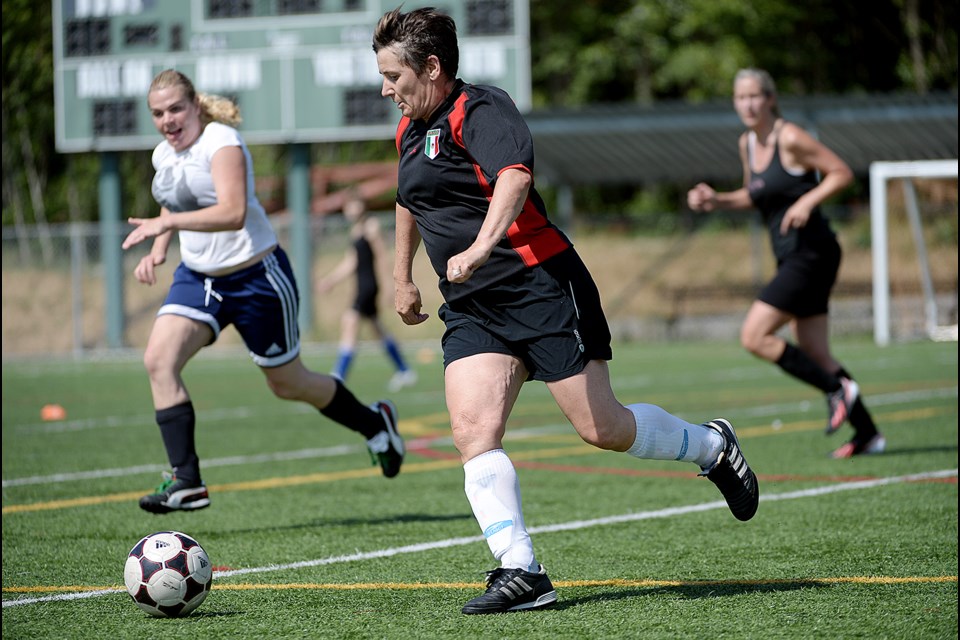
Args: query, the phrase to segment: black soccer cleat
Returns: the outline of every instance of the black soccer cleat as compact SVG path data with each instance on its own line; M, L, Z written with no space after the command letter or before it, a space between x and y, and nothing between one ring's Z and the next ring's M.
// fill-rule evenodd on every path
M380 464L384 476L388 478L395 477L399 473L405 454L405 447L404 442L397 429L397 411L395 405L390 400L381 400L370 407L382 416L384 423L384 429L368 440L367 444L373 464Z
M519 569L498 568L488 572L486 580L487 589L484 594L467 602L462 609L463 614L487 614L536 609L547 607L557 601L557 594L543 566L539 564L539 572L534 573Z
M740 521L748 521L755 515L759 502L759 490L756 476L747 463L742 453L731 423L725 419L719 418L702 425L717 432L724 438L725 444L724 449L713 464L701 470L700 476L705 476L719 488L734 516Z
M153 494L149 494L140 498L139 505L141 509L156 514L163 514L175 511L190 511L205 508L211 505L207 489L202 483L196 484L177 479L175 475L164 473L165 479L157 488Z

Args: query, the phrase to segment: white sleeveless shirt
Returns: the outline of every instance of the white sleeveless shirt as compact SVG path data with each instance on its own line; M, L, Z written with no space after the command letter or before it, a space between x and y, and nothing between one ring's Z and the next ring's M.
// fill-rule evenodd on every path
M247 209L243 229L227 231L205 232L179 230L181 259L185 266L200 273L218 271L238 265L277 244L277 238L264 209L256 196L252 158L237 129L212 121L204 129L196 142L183 152L176 152L165 139L153 151L152 162L156 171L152 184L152 194L156 201L175 215L180 212L193 211L214 205L218 202L211 172L211 161L216 151L228 146L239 146L242 150L246 161Z

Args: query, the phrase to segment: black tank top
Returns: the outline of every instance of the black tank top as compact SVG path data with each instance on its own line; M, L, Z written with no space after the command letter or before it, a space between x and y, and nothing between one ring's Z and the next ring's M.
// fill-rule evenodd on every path
M752 201L759 210L767 227L773 251L778 261L782 261L789 256L799 254L822 254L837 241L819 207L814 208L806 225L801 228L792 228L784 236L780 231L780 226L787 209L803 195L815 187L819 181L815 172L811 171L798 175L788 172L781 163L779 151L779 139L775 143L772 159L768 167L762 172L753 171L753 133L748 143L748 161L750 168L748 191Z
M353 243L357 259L357 267L356 274L359 291L377 290L377 280L375 270L374 254L371 245L362 234L355 239Z

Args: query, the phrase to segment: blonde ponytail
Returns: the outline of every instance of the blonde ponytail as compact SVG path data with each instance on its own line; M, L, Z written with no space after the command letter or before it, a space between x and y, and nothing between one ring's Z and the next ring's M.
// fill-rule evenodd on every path
M213 94L199 93L197 97L201 112L201 119L205 124L211 121L215 121L227 125L234 127L238 126L242 121L242 119L239 108L233 101L225 97Z

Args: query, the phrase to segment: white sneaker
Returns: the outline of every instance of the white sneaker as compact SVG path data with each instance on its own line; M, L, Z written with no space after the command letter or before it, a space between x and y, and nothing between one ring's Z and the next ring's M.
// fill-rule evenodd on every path
M388 384L388 388L390 392L397 392L407 387L415 385L418 379L417 373L411 369L404 371L399 371L392 376Z

